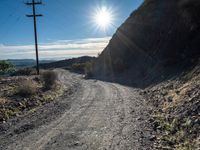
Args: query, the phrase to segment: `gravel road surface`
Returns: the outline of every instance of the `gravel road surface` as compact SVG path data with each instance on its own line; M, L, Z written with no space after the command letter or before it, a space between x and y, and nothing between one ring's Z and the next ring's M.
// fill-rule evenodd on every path
M59 80L64 84L66 92L58 100L41 107L34 111L26 113L24 116L20 116L8 121L7 123L0 125L0 149L3 150L144 150L150 149L149 142L150 133L147 122L148 118L148 111L149 107L146 103L144 98L139 94L140 90L124 86L117 84L94 80L86 80L80 75L74 74L64 70L56 70L59 74Z

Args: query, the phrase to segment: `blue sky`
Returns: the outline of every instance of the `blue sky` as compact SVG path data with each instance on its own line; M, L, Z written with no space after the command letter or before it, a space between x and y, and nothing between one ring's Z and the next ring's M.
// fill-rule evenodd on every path
M118 27L123 23L133 10L137 8L141 4L143 0L73 0L43 0L44 5L37 6L37 12L41 13L45 16L38 19L38 38L40 45L40 58L43 59L75 57L85 55L95 55L103 50L116 30L116 27ZM17 59L26 58L34 58L34 48L33 25L32 18L25 17L26 14L30 14L32 9L22 3L29 0L0 0L0 59L17 58ZM113 17L112 26L110 26L105 31L98 28L94 21L93 17L98 9L105 7L111 11Z

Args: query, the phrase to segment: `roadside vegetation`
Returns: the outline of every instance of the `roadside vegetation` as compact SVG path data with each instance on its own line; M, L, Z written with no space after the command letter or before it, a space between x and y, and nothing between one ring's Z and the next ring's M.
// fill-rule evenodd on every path
M12 75L17 76L25 76L36 75L36 70L33 68L21 68L23 69L19 69L15 71Z
M82 63L76 63L72 65L71 70L75 72L82 73L86 74L85 75L85 78L89 78L93 76L94 62L92 61L88 62Z
M41 75L37 77L35 68L25 68L15 69L14 65L9 62L5 61L0 61L0 72L2 76L0 76L0 123L5 122L10 118L21 115L25 112L30 111L35 111L39 106L43 105L52 101L63 94L63 88L61 84L58 80L58 76L56 72L48 70L41 70ZM88 78L92 77L93 68L94 64L93 61L89 61L81 63L73 63L70 68L73 71L79 73L85 73L85 77Z
M13 64L7 61L2 60L1 62L0 60L0 75L2 75L10 73L14 71L14 69L15 69Z
M43 83L43 87L47 90L49 90L55 88L55 87L57 80L57 76L56 72L52 71L46 71L44 72L43 72L41 76Z
M34 95L36 95L37 90L36 83L31 80L24 80L26 81L22 81L22 82L16 89L16 95L23 97L30 97Z
M41 75L40 76L34 75L28 75L34 70L30 69L22 69L17 73L18 75L17 76L3 77L0 78L0 123L5 122L10 118L16 116L22 115L25 112L30 111L34 111L40 106L50 102L62 95L63 91L63 89L61 85L57 79L57 75L56 72L52 71L42 71ZM21 74L23 75L19 75L19 72L23 73Z
M199 92L200 86L200 67L198 66L189 72L185 73L180 77L155 86L155 87L147 89L144 93L146 94L147 99L155 105L155 109L152 113L152 117L149 121L153 124L153 128L155 132L155 137L151 138L154 142L155 149L178 150L193 150L199 148L200 135L199 130L200 132L200 116L199 118L200 110L200 90Z

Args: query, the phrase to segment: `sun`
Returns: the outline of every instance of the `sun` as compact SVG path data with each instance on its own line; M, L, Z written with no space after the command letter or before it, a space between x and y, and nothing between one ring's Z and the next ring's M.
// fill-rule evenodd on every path
M94 17L94 21L98 27L105 30L112 25L113 20L113 16L111 11L105 7L101 7L103 8L98 9L95 14Z

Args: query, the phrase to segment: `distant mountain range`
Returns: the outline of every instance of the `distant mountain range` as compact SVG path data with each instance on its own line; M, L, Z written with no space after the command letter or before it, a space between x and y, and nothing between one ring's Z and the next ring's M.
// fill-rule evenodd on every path
M59 68L63 68L67 69L71 68L73 64L80 64L92 61L96 59L96 57L84 56L82 56L82 57L66 59L64 60L53 60L55 59L49 60L40 60L39 62L41 70L42 69L48 69ZM21 68L34 67L36 65L36 61L33 59L7 59L9 60L5 60L13 64L17 69Z
M8 59L7 61L15 65L16 68L22 68L31 67L35 66L36 62L34 59ZM55 60L41 60L40 62L41 64L53 62Z

